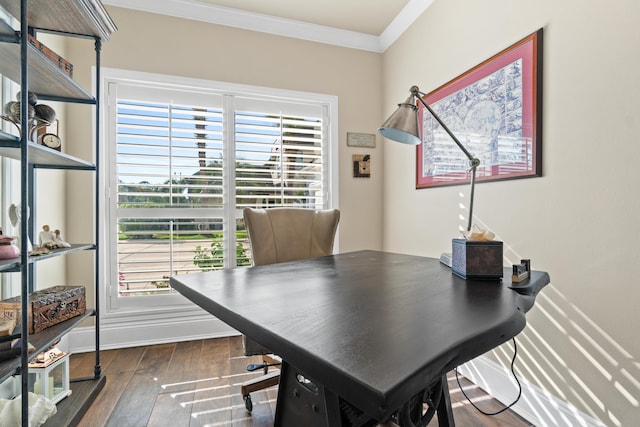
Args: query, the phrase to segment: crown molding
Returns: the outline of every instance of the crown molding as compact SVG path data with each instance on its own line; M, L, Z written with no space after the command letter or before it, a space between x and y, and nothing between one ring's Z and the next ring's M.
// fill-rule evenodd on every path
M410 0L407 4L383 32L379 37L379 41L381 49L380 52L384 52L389 47L413 24L418 17L422 15L435 0Z
M384 52L435 0L411 0L379 37L373 35L271 16L203 3L193 0L103 0L103 4L119 7L143 11L238 28L344 47L380 53Z

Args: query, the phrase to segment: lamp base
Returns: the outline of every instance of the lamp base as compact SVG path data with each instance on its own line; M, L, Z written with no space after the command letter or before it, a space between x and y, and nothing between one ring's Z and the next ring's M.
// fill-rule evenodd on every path
M440 258L440 262L450 268L452 268L452 253L441 253Z
M501 280L503 276L503 242L499 241L469 241L465 239L452 239L452 269L453 273L463 278L468 279Z

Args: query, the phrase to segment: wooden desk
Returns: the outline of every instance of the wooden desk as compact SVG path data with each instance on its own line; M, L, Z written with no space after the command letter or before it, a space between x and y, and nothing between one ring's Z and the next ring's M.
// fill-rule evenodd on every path
M488 351L512 338L525 327L525 314L534 304L536 295L550 280L546 272L533 272L530 278L516 287L510 282L511 272L506 268L504 281L477 281L460 279L436 259L374 251L359 251L303 261L175 276L170 279L173 288L210 313L280 356L284 360L276 413L276 425L290 426L297 425L311 426L370 425L390 419L398 409L454 368ZM445 379L438 415L440 425L454 425ZM347 415L360 416L364 421L359 425Z

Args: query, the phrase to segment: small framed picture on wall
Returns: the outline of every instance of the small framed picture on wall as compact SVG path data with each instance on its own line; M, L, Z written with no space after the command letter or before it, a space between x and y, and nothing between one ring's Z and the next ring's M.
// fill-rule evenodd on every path
M359 154L355 154L352 156L353 168L353 174L354 178L370 178L371 174L370 164L371 158L370 154L365 155Z

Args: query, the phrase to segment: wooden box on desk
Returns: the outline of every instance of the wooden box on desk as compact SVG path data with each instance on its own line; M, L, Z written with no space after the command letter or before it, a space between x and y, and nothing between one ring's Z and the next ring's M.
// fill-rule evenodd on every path
M452 272L465 279L476 279L499 280L503 277L503 242L499 241L469 241L465 239L452 239Z
M81 286L56 286L34 292L29 295L29 310L28 314L29 322L28 329L30 334L39 332L51 326L82 314L86 312L86 302L85 287ZM0 320L5 319L14 319L18 322L20 321L21 303L21 297L19 296L0 301Z

